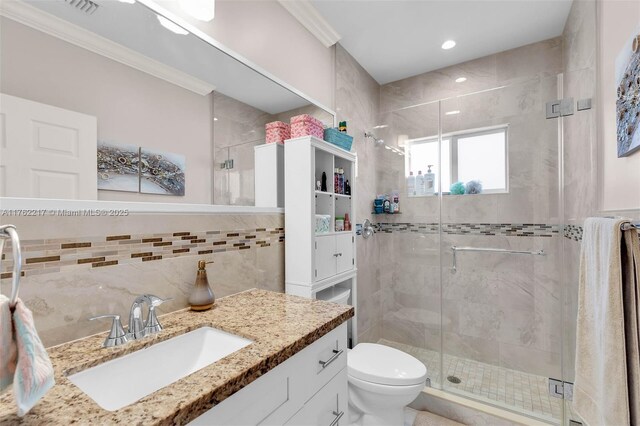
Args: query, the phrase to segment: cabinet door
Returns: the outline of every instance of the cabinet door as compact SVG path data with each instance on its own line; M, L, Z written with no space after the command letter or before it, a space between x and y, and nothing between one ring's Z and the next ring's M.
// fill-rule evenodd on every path
M336 247L335 236L321 236L315 238L315 280L318 281L327 278L336 274Z
M337 273L341 273L353 269L354 265L353 256L353 234L344 234L336 236L336 244L337 264Z
M314 425L330 426L348 425L348 397L347 372L345 367L326 385L305 404L304 407L289 420L285 425L298 426Z

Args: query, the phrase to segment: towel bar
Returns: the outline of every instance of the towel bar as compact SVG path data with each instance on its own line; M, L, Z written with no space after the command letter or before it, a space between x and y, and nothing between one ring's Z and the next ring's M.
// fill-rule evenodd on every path
M634 229L640 231L640 222L626 222L621 224L621 230L624 231Z
M462 247L452 246L453 258L452 273L456 273L457 271L456 253L459 251L467 251L490 252L512 254L540 255L544 257L545 253L544 250L532 251L526 251L506 249L486 248Z
M14 225L7 224L7 225L0 226L0 259L4 248L4 240L10 238L12 243L13 261L12 288L10 299L10 307L14 307L17 301L19 289L21 273L22 271L22 257L19 237Z

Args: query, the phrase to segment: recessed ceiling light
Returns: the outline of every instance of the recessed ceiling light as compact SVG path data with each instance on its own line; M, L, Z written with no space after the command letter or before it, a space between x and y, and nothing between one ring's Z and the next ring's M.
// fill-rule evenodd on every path
M216 117L213 118L214 121L218 121L218 118Z
M179 3L182 9L194 18L203 21L208 22L214 19L215 15L215 0L179 0Z
M466 81L468 79L465 77L460 77L455 80L456 83L461 83Z
M460 113L460 111L458 110L455 110L451 111L445 112L445 115L455 115Z
M157 18L161 25L168 30L176 34L182 35L186 35L190 33L189 32L180 26L161 15L157 15Z
M120 2L125 3L131 4L135 4L136 0L119 0Z
M441 45L442 49L447 50L451 49L456 46L456 42L452 40L447 40Z

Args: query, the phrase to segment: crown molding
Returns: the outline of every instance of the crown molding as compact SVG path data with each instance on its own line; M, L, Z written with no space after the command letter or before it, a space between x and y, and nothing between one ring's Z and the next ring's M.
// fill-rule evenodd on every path
M11 0L7 1L0 1L0 15L55 37L153 76L201 95L207 95L215 89L213 85L151 58L78 26L70 23L23 2L18 0Z
M337 32L318 11L309 0L278 0L278 2L310 32L321 42L327 47L333 46L342 38Z

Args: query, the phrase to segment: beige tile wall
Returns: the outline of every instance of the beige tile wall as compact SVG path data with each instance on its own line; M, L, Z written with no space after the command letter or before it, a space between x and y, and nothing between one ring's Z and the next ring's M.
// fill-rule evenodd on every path
M145 262L139 261L103 267L72 268L55 273L25 276L21 281L20 296L32 311L40 335L45 345L54 345L109 329L109 322L89 321L89 317L102 314L120 314L126 324L131 303L137 295L149 293L174 299L158 309L164 313L188 307L187 300L195 279L198 260L214 261L206 267L210 284L217 298L255 287L284 292L284 244L279 238L266 245L247 244L248 249L236 249L199 255L198 251L209 248L197 248L180 256ZM283 215L164 215L138 214L121 218L99 217L87 218L67 217L41 219L35 218L13 217L10 222L16 225L23 240L50 239L76 239L80 236L147 235L181 232L195 233L213 231L229 234L251 235L249 229L256 235L256 229L280 230L277 235L282 235ZM2 294L9 292L10 280L6 279L2 281Z

